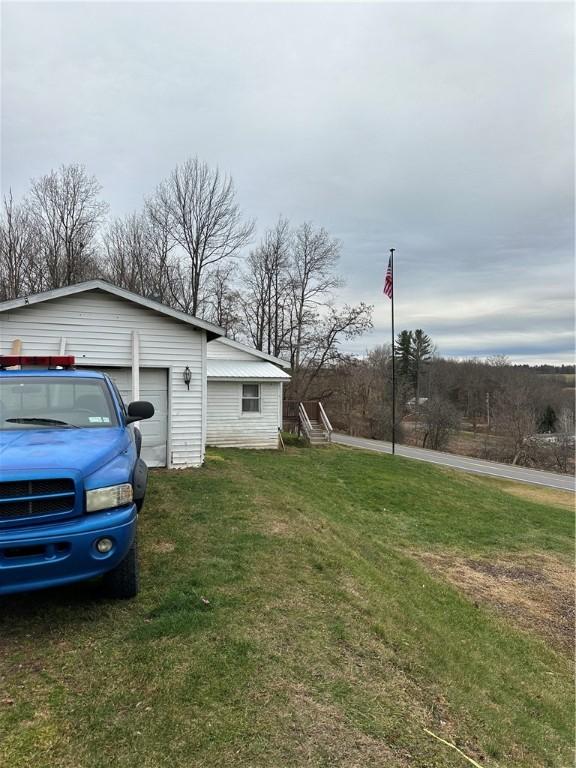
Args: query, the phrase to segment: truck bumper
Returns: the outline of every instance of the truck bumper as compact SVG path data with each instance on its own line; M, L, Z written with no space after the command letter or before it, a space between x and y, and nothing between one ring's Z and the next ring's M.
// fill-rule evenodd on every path
M96 513L64 523L0 531L0 595L59 586L92 578L103 574L112 569L122 561L133 542L136 530L137 516L136 506L132 504L118 509ZM95 542L104 537L110 538L113 542L112 550L105 554L98 553Z

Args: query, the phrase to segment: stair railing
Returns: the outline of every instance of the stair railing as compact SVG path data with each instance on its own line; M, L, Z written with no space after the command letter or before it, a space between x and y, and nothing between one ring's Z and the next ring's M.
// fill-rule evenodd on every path
M312 426L309 418L305 408L301 401L299 404L299 411L300 421L303 429L308 440L310 440L310 436L312 432Z
M331 437L333 429L325 411L321 402L318 402L320 417L323 425L327 435L328 442L331 442Z

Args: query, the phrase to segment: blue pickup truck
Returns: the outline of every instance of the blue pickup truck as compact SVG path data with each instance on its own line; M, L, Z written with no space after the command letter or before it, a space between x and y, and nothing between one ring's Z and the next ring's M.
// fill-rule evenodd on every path
M0 595L51 587L101 577L106 595L119 598L132 598L138 593L138 564L136 539L137 517L144 500L148 470L140 456L141 434L132 423L153 416L154 408L149 402L137 401L125 406L112 380L102 372L73 369L74 359L69 357L47 358L0 357Z

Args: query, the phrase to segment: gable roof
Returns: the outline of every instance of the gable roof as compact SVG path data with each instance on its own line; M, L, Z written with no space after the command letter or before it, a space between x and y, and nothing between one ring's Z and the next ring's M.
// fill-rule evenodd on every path
M226 345L267 361L271 362L284 368L289 368L291 367L289 362L282 359L266 353L242 343L231 339L225 336L217 338L218 343Z
M100 279L88 281L0 303L0 312L3 312L38 303L90 291L99 290L116 296L195 327L206 331L208 340L224 336L225 332L222 328L178 310L173 309L157 301L144 297Z

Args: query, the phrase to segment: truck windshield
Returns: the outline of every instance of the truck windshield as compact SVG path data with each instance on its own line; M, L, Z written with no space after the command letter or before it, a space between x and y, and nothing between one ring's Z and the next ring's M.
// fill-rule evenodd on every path
M91 378L69 377L71 378L15 376L11 375L4 377L0 376L0 430L62 428L102 428L116 426L118 422L110 393L105 381Z

